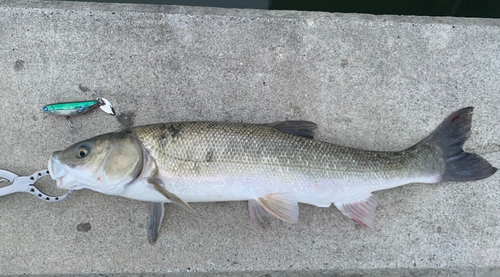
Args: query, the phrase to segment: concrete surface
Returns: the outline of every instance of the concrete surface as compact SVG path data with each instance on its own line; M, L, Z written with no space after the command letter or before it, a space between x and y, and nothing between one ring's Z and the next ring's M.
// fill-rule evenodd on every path
M44 168L50 154L77 141L130 125L183 120L224 120L262 123L288 119L310 120L319 123L319 139L349 146L380 150L398 150L412 145L428 134L451 112L464 106L475 106L472 135L466 146L466 150L478 152L496 166L500 166L500 20L354 15L285 11L267 11L138 5L44 2L0 1L0 85L1 107L0 167L25 175ZM147 203L85 191L76 192L63 202L52 204L42 202L27 194L10 195L0 198L0 275L56 275L93 276L124 273L136 276L260 276L500 276L500 173L488 179L475 182L432 185L416 184L378 193L380 198L375 228L369 229L355 225L334 208L318 208L301 204L299 224L293 225L274 220L262 235L252 229L247 212L247 204L243 202L192 204L198 214L192 215L177 207L169 206L159 242L154 246L148 245L145 227L148 211ZM97 110L73 120L84 125L79 129L68 129L65 119L43 114L41 108L48 103L89 99L94 96L84 88L97 89L116 106L118 117L109 116ZM55 183L44 179L43 185L50 188Z

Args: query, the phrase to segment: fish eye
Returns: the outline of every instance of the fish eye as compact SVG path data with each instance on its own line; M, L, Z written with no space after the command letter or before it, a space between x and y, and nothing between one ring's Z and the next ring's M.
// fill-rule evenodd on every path
M44 107L43 109L46 113L48 111L48 107Z
M83 158L87 156L90 151L88 147L84 146L80 146L77 151L76 154L77 154L77 158Z

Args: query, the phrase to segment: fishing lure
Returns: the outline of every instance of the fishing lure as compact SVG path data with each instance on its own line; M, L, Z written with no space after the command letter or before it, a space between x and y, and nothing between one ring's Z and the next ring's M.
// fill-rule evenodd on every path
M74 102L66 102L50 104L43 107L43 111L47 113L53 114L57 116L65 116L68 121L69 126L73 128L77 128L82 127L80 123L78 127L70 120L70 116L74 116L82 114L94 109L99 106L101 110L111 115L116 115L115 111L111 104L108 100L103 98L96 92L93 92L97 95L97 100L82 101Z

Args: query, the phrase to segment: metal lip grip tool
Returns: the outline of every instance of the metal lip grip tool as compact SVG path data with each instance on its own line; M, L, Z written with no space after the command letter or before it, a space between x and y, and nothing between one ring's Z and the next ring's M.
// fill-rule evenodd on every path
M4 181L8 181L12 183L12 184L6 187L0 188L0 196L3 196L19 192L23 192L31 194L37 198L43 201L50 202L58 202L64 200L72 191L70 190L65 194L61 196L52 196L45 193L35 186L35 183L44 177L49 175L49 170L44 170L38 171L33 174L29 176L20 176L16 174L6 170L0 170L0 178L2 179L0 182Z

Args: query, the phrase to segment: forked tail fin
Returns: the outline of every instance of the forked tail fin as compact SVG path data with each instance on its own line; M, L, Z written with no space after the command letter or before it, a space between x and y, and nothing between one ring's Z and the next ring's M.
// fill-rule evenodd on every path
M436 143L441 149L446 166L441 181L466 181L477 180L489 177L497 171L497 168L493 167L490 163L478 155L473 153L464 152L462 148L463 144L468 138L470 134L473 107L468 107L459 110L453 113L444 120L437 128L437 129L426 138L417 144L416 146L426 143Z

